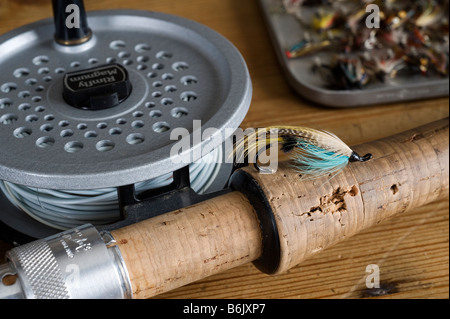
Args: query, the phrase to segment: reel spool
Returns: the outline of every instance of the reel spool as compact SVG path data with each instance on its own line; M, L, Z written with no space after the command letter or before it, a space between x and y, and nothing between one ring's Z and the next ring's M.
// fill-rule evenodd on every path
M78 192L82 195L85 190L114 189L153 180L182 169L188 164L174 160L170 152L179 140L179 135L171 139L171 133L177 128L187 129L191 142L189 149L183 149L183 158L190 157L192 165L213 150L214 156L225 157L222 150L225 141L231 136L230 131L238 127L247 113L251 98L251 82L245 62L235 47L219 34L200 24L182 18L155 12L120 10L90 12L86 19L81 1L54 1L55 19L48 19L25 26L0 37L0 134L0 180L23 188L51 191L64 190ZM60 231L31 218L12 203L7 193L0 195L0 220L10 227L34 238L41 238ZM81 28L64 30L62 4L77 3L81 9ZM224 165L215 168L205 192L219 190L226 185L233 164ZM205 128L216 128L213 133L199 141L192 137L201 135ZM84 89L70 91L70 81ZM201 127L195 126L196 121L201 121ZM113 75L118 75L114 80L107 80Z

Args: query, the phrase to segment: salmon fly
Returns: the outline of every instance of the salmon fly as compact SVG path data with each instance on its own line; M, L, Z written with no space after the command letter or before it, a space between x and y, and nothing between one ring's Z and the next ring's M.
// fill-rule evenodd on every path
M369 154L361 156L348 146L339 138L335 134L322 130L299 126L270 126L270 127L259 129L243 137L236 142L234 153L238 158L247 157L251 154L256 154L254 159L248 158L249 162L253 161L254 166L259 170L263 169L258 164L258 155L271 147L278 147L283 153L287 153L293 166L299 173L300 179L312 179L325 176L333 176L338 173L347 166L349 162L364 162L371 159L373 155Z

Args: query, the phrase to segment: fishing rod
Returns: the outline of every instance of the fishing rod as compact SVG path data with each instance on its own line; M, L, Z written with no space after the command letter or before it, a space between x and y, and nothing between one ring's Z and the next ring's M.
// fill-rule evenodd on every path
M265 174L254 166L246 166L235 171L231 176L228 192L183 208L110 231L100 231L91 225L85 225L56 235L14 248L7 253L8 262L0 267L0 277L14 276L18 280L8 285L0 283L0 296L4 298L148 298L243 264L253 262L258 269L269 274L283 273L322 250L385 220L448 195L449 187L449 118L389 137L352 147L356 154L372 154L362 162L350 162L331 178L327 176L304 180L298 170L289 161L280 163L275 173ZM130 206L144 208L143 203L135 203Z

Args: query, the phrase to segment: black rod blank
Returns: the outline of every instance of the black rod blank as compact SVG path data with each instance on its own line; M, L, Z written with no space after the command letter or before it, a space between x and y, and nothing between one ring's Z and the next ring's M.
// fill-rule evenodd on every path
M77 45L87 42L92 36L92 32L88 25L86 13L83 0L52 0L55 26L55 40L60 44L68 46Z

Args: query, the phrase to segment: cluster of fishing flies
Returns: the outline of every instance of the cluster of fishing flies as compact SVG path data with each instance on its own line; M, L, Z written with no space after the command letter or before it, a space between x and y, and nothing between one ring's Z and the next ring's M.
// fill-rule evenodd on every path
M364 88L367 84L375 82L382 83L400 76L422 75L429 77L449 77L449 0L421 0L417 1L401 0L368 1L360 0L281 0L285 11L295 17L304 31L304 38L285 51L289 59L302 57L316 53L323 52L331 55L330 61L324 62L317 56L313 69L325 79L331 89L342 90ZM366 9L368 5L375 5L379 11L374 14ZM378 19L377 27L367 25L374 17Z

